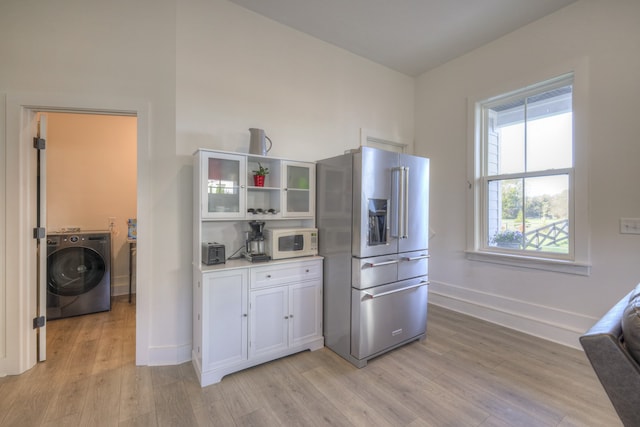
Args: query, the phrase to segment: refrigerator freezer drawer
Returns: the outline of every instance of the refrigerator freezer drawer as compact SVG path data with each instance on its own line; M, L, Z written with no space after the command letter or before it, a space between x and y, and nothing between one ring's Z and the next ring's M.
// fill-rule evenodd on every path
M402 280L420 276L424 276L428 275L428 261L429 257L428 250L402 253L398 255L399 260L398 265L398 280Z
M352 258L352 287L360 289L364 289L385 284L397 282L398 272L398 264L399 260L397 254L365 258Z
M428 281L423 277L364 290L352 289L352 330L351 355L358 359L365 359L401 344L426 334L428 290Z

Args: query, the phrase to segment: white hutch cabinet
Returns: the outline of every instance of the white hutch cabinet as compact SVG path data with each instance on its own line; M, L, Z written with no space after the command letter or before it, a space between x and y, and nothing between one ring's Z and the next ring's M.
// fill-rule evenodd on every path
M193 336L192 361L202 386L218 383L225 375L303 350L315 350L325 346L322 331L322 258L315 256L256 263L241 259L228 260L225 264L206 266L201 261L202 242L215 241L225 244L227 258L232 254L230 249L239 243L237 239L227 242L229 230L241 229L247 221L255 220L266 221L267 227L288 226L288 222L294 221L297 227L315 227L315 164L268 157L199 149L194 155L194 263ZM262 187L254 186L252 171L260 166L270 169Z
M285 218L298 218L315 219L315 163L297 162L278 158L203 150L196 152L198 175L196 182L199 189L198 200L201 213L200 220L235 220L239 219L260 220L271 220ZM254 186L253 173L260 166L270 169L263 186Z

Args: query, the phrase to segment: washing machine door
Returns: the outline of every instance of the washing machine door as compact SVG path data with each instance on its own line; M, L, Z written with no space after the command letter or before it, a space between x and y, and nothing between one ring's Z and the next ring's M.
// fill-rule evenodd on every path
M106 265L105 261L101 255L93 249L84 247L67 247L54 252L49 255L47 259L48 266L48 290L55 295L64 296L76 296L84 294L97 286L102 280L106 272Z

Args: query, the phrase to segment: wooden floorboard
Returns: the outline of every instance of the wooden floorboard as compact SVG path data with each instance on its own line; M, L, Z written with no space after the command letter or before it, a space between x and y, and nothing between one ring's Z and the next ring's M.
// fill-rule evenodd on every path
M582 352L435 306L429 307L427 340L409 344L370 361L365 368L357 369L328 349L300 353L226 376L221 383L201 389L191 363L161 367L135 366L135 302L130 305L125 297L117 297L111 311L48 322L47 359L22 375L0 378L0 426L152 426L261 426L376 426L579 427L622 426L587 360Z

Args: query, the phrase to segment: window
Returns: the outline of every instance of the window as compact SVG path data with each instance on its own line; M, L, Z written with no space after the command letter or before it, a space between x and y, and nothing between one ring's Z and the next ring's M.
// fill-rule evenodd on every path
M573 73L513 92L475 103L475 134L474 149L475 161L474 240L472 252L515 259L566 263L575 261L575 187L573 93Z

